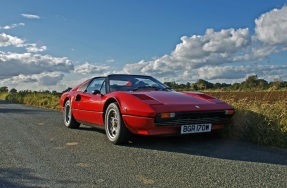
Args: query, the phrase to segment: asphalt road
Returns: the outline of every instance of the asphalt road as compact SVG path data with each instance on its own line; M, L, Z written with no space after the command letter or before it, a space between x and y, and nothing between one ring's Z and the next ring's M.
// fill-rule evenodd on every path
M287 187L287 150L283 150L259 146L248 143L217 138L209 135L199 136L192 135L181 137L162 137L158 138L134 137L127 146L116 146L109 143L103 131L88 127L83 127L78 130L69 129L64 126L62 120L62 113L54 111L17 104L13 104L5 101L0 101L0 187Z

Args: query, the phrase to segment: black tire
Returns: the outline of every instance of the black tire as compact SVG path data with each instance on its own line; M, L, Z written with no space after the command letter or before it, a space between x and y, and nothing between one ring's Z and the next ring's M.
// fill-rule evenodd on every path
M65 126L69 128L75 129L79 128L80 124L81 123L79 123L75 120L73 115L72 112L71 108L71 104L70 100L67 100L64 107L64 114L63 112L64 122Z
M130 133L128 129L126 127L122 119L122 117L118 106L117 103L111 103L108 107L105 114L105 129L108 140L112 142L113 144L117 145L124 144L128 142L130 137Z

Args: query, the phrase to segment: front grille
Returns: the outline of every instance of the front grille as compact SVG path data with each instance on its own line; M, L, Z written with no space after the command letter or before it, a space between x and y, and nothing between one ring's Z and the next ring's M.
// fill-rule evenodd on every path
M155 126L176 126L185 125L198 124L217 123L222 123L227 121L232 117L229 115L225 115L225 111L214 111L212 112L202 112L182 113L176 113L174 118L162 119L160 118L160 114L157 115L155 119Z

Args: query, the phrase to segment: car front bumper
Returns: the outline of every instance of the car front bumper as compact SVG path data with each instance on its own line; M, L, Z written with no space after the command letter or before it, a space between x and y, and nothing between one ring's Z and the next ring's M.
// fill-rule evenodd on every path
M143 117L127 115L123 115L123 120L128 129L134 134L149 135L176 135L181 134L181 127L182 125L171 124L167 125L160 125L155 123L155 118L147 117ZM224 122L218 122L216 123L212 123L212 126L211 131L215 130L224 129Z

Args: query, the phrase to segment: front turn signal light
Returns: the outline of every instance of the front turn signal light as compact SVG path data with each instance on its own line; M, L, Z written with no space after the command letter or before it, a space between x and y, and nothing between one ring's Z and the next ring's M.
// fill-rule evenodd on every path
M161 117L160 115L161 119L174 118L175 117L175 113L161 113Z
M225 110L225 114L228 115L233 115L235 112L235 110Z

